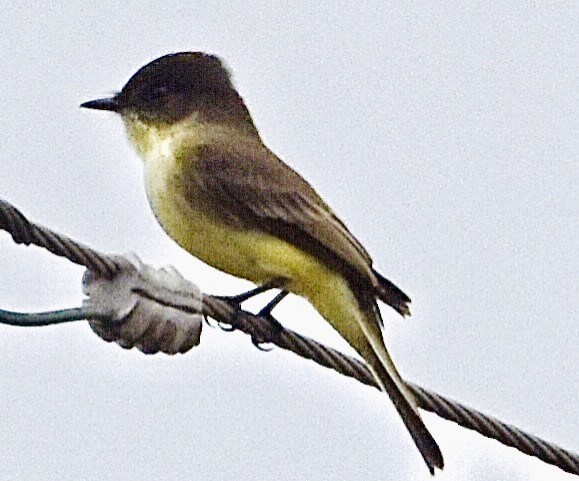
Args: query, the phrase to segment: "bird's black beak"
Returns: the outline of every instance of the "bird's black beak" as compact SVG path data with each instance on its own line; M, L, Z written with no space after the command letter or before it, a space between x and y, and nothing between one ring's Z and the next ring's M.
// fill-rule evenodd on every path
M121 105L116 96L112 97L99 99L86 102L81 104L80 107L85 108L99 110L103 110L115 112L119 112Z

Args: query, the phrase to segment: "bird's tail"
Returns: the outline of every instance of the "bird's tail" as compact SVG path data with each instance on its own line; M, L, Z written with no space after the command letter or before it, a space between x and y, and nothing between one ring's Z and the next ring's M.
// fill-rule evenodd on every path
M384 344L380 327L381 317L375 299L370 299L365 295L361 295L362 299L358 297L360 306L367 320L360 324L368 343L361 354L368 364L382 390L387 393L397 410L422 456L430 472L434 475L434 468L443 469L444 463L443 457L438 445L428 430L417 410L415 400L397 370Z
M397 371L384 344L381 328L382 321L376 300L376 292L369 283L362 281L355 282L329 270L320 269L318 282L294 286L295 290L305 295L319 312L366 361L374 375L381 390L388 394L403 420L431 473L437 468L442 469L444 463L439 447L425 426L415 406L415 400ZM392 293L400 292L395 298L399 299L398 305L405 306L410 300L396 288L392 288ZM328 277L321 277L325 273Z
M379 299L394 309L403 316L409 316L410 314L409 306L411 299L400 289L390 281L374 270L374 274L379 284L375 287L376 295Z
M382 390L387 393L396 408L426 464L431 474L434 474L434 468L443 469L444 463L442 454L438 445L428 430L416 409L414 401L410 399L406 388L401 389L377 356L374 362L366 359Z

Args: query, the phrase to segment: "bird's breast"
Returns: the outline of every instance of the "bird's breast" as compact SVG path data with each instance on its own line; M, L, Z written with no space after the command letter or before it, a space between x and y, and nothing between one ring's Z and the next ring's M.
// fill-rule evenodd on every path
M148 199L157 219L165 231L184 249L207 264L235 276L247 279L259 284L275 278L286 278L292 283L290 290L310 297L318 288L319 283L327 284L327 280L322 282L320 277L330 272L319 260L290 243L260 230L230 224L213 203L206 202L203 194L196 195L195 182L191 178L186 190L183 187L184 177L180 163L171 161L171 156L145 165L145 180ZM187 168L187 175L192 175L195 169Z
M319 260L291 243L255 228L248 227L252 222L245 222L245 227L232 224L213 202L208 202L205 194L196 190L195 171L195 147L212 140L204 137L204 131L200 128L196 130L190 126L185 130L174 127L170 130L149 129L145 126L135 124L128 127L129 135L144 163L146 193L151 207L157 219L168 235L187 251L207 264L232 275L250 280L256 283L263 283L275 278L285 278L291 283L287 289L312 299L321 289L327 289L339 277ZM190 155L182 156L185 144Z

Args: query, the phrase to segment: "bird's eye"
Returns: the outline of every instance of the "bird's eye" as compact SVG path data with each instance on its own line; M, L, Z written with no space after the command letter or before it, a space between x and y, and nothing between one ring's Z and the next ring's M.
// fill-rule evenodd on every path
M168 86L164 85L163 85L155 87L147 92L147 97L152 100L161 98L167 95L171 90Z

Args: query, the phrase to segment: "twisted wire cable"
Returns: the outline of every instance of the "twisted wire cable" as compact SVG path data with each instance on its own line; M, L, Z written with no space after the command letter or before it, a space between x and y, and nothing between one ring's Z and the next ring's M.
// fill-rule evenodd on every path
M516 427L503 422L415 384L404 381L416 398L418 407L480 434L555 466L565 471L579 476L579 455L547 442L536 436L528 434ZM213 318L231 325L235 328L247 333L253 337L293 352L304 358L312 360L321 365L332 369L346 376L354 378L367 385L379 388L365 363L288 329L281 331L271 325L271 321L239 310L222 299L206 295L204 306L204 313Z
M370 386L378 387L365 363L290 330L283 328L270 316L257 316L242 310L239 305L230 299L208 295L204 295L202 309L204 315L250 335L256 344L270 343L350 377ZM412 383L406 384L415 396L419 407L476 432L568 472L579 476L579 455L526 433L521 430ZM0 229L7 231L16 243L33 244L45 248L54 254L86 267L103 276L113 276L118 268L115 259L74 241L45 227L29 222L23 214L7 202L0 199ZM26 314L11 313L0 310L0 316L7 320L3 323L13 323L19 325L47 325L48 321L38 322L38 314L31 314L30 323L26 322ZM50 313L55 322L66 322L66 311ZM78 311L73 315L68 315L72 321L78 319Z
M98 252L85 245L73 241L66 236L57 233L41 225L32 223L17 209L9 203L0 198L0 229L9 233L15 243L27 245L33 244L44 248L57 256L64 257L72 262L86 267L104 276L112 277L117 269L116 262L108 256Z

